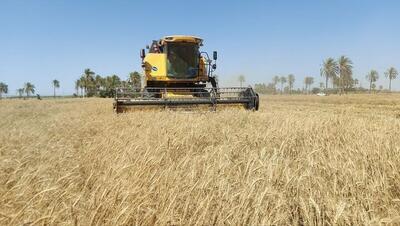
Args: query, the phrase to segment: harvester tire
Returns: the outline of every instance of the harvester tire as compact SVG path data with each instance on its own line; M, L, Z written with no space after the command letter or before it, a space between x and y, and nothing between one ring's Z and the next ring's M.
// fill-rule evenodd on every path
M255 102L254 106L255 106L254 110L257 111L259 110L259 96L257 92L256 95Z

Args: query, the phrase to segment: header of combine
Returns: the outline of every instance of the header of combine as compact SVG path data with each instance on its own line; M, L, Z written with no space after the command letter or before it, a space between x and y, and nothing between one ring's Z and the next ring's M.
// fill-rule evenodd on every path
M258 106L259 100L258 96L251 87L245 88L230 87L226 88L219 88L216 79L212 74L216 69L217 52L214 51L211 59L207 52L203 52L199 49L203 44L203 39L193 36L174 35L164 37L159 40L154 40L150 46L147 46L148 52L143 49L141 51L142 66L144 71L143 88L130 90L122 88L117 89L114 105L116 112L122 112L131 109L143 109L145 106L175 108L181 107L192 108L203 106L209 107L214 110L220 105L229 106L240 106L246 109L258 110Z

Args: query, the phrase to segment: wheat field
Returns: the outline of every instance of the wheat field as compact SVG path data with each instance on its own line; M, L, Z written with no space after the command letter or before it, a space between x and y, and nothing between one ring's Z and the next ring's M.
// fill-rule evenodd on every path
M0 100L0 225L200 225L319 225L400 224L400 95L351 95L322 97L312 96L267 96L262 98L259 112L229 110L214 112L188 113L170 111L152 112L137 112L117 115L112 112L112 99Z

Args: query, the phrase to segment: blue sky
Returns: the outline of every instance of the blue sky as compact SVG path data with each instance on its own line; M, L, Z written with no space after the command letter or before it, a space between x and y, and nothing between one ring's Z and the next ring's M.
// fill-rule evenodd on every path
M240 74L245 74L248 84L259 82L269 82L274 75L286 75L292 72L296 77L296 87L301 87L304 76L315 76L317 86L320 80L319 71L323 59L331 56L336 58L342 55L350 56L354 63L354 75L366 88L365 74L372 69L378 70L380 74L378 85L387 86L387 81L384 77L384 71L391 66L400 67L400 1L345 0L317 1L308 0L244 1L176 1L105 1L41 0L31 1L14 0L10 1L0 0L0 81L8 83L11 95L27 81L34 83L38 93L44 95L52 93L51 82L55 78L61 81L60 93L67 94L74 92L74 82L82 73L85 68L90 68L102 76L116 74L125 79L130 71L141 70L140 65L139 50L155 39L172 34L188 34L200 36L205 39L204 51L218 50L219 54L217 74L225 85L235 85L235 78ZM393 87L400 91L400 79L394 81Z

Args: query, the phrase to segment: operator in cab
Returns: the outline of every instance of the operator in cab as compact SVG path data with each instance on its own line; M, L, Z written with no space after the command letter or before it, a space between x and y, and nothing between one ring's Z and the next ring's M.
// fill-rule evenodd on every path
M186 62L173 50L169 51L168 52L167 60L168 76L170 76L178 78L184 78L186 73L187 67L188 67Z

